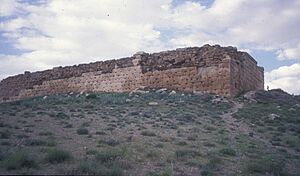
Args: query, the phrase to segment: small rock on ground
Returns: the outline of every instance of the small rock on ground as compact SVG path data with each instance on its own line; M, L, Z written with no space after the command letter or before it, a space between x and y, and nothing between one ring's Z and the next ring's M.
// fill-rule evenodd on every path
M159 104L156 102L149 102L148 105L153 106L157 106Z

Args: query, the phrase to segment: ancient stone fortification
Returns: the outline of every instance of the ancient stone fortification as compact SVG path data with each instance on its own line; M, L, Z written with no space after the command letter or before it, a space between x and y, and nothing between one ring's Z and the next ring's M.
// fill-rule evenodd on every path
M103 61L87 64L82 64L74 66L60 67L49 70L31 73L27 72L23 74L7 78L0 82L0 101L11 101L30 97L37 96L61 93L78 92L98 92L102 91L111 92L128 92L143 86L151 88L166 88L184 91L200 91L214 93L230 97L234 96L244 91L263 89L264 85L263 68L257 66L257 62L247 53L238 51L233 47L225 47L205 45L201 47L184 48L156 53L151 54L140 52L131 57L114 60Z

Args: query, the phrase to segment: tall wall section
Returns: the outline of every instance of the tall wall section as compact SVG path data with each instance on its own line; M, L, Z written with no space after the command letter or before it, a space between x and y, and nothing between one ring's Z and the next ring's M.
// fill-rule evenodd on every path
M257 62L247 53L243 52L242 53L238 53L232 54L233 59L232 59L230 63L231 73L231 94L234 95L248 91L253 90L257 90L264 89L264 68L262 67L257 66Z
M8 101L17 100L30 97L61 93L78 92L98 92L102 91L111 92L128 92L140 87L159 88L166 88L184 91L201 91L219 94L230 97L238 94L243 91L263 89L263 70L249 54L237 51L235 47L225 47L205 45L202 47L182 48L171 51L167 51L151 54L140 52L131 57L101 62L64 67L60 67L49 70L32 73L26 72L23 74L7 78L0 82L0 101Z

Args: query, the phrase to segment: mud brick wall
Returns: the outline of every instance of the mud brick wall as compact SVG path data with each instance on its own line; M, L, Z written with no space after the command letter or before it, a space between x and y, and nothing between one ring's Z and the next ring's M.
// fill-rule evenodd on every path
M262 67L258 67L256 61L248 54L244 52L239 52L235 47L226 47L205 45L201 47L184 48L156 53L151 54L140 52L130 57L114 60L64 67L59 67L49 70L32 73L26 72L23 74L7 78L0 82L0 101L8 101L17 100L30 97L55 94L59 93L80 92L99 92L103 91L110 92L128 92L140 87L145 86L151 88L166 88L184 91L201 91L214 93L230 97L238 94L243 91L263 89L264 80Z
M231 93L232 95L236 95L240 93L252 90L259 90L264 88L264 71L263 67L259 67L257 66L257 62L247 53L238 53L232 57L239 58L241 59L232 59L230 63L231 73L230 80L231 78Z

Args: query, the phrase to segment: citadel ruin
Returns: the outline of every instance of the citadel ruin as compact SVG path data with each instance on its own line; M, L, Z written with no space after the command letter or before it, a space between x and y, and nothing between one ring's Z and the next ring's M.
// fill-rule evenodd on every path
M31 97L74 92L129 92L141 87L154 88L165 88L182 91L198 91L218 94L228 97L232 97L246 91L264 89L264 68L257 66L257 63L248 53L239 51L234 47L226 47L205 45L201 47L180 48L175 50L150 54L143 52L139 52L130 57L113 60L101 61L93 63L76 65L75 66L59 67L48 70L31 73L30 72L6 78L0 82L0 101L11 101L23 99Z

